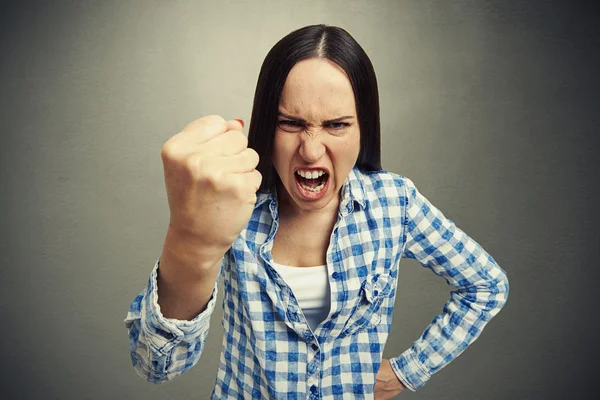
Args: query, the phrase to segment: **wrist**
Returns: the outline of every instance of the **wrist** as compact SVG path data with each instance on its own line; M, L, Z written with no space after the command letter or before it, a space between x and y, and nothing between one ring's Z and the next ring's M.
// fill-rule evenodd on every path
M178 276L188 275L186 278L194 279L194 276L200 280L207 272L211 271L220 264L221 259L227 250L222 247L206 245L201 238L178 231L169 225L165 239L161 259L161 269L169 276L169 270L176 266ZM167 263L163 263L166 259Z

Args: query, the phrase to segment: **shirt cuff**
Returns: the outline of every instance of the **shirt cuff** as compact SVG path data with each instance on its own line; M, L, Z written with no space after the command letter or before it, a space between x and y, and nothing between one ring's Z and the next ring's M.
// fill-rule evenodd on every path
M413 392L425 385L426 382L430 379L430 375L425 370L412 348L407 350L399 356L389 360L393 370L399 379L407 388Z
M215 307L218 290L218 283L216 282L210 299L205 310L200 313L193 320L180 320L171 318L167 318L162 314L158 300L157 276L160 259L158 259L152 271L148 282L147 293L142 305L141 314L142 326L150 343L156 351L166 354L170 352L172 348L182 341L190 342L208 331L210 319Z

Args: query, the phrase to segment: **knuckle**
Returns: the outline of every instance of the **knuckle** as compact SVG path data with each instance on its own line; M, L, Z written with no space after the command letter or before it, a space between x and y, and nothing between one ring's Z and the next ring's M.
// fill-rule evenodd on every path
M182 169L186 171L187 175L195 179L197 179L201 174L203 167L203 160L196 153L185 158L182 163Z
M207 157L199 154L194 154L185 158L183 162L182 168L186 171L188 176L192 178L192 180L197 181L203 181L210 177L210 160L207 159Z
M213 172L205 176L205 183L213 190L217 192L223 192L227 190L227 185L226 181L223 180L222 175L217 171L213 171Z
M215 191L225 191L227 188L227 184L223 170L218 166L220 165L214 163L210 156L206 156L202 157L199 157L196 163L195 179L205 186Z
M222 117L218 115L209 115L204 117L199 120L200 121L205 125L224 124L226 123L225 119Z
M165 142L161 148L161 158L166 161L168 160L172 160L174 157L176 145L172 141L168 140L170 141Z
M233 191L233 194L237 200L243 202L247 201L248 195L248 189L242 185L236 185Z

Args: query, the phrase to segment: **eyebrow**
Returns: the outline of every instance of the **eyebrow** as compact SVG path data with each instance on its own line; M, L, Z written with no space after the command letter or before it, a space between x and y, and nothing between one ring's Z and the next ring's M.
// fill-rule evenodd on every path
M330 123L339 122L346 119L350 119L355 118L352 116L344 116L329 120L327 120L323 121L324 124ZM281 112L278 112L278 116L281 116L292 120L296 120L303 123L307 123L304 119L297 117L291 116Z

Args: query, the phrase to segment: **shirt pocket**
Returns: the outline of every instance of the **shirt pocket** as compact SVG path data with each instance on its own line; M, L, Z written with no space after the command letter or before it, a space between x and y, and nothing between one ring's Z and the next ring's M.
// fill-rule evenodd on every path
M389 295L392 289L392 277L387 274L378 274L374 275L369 275L362 284L358 294L358 298L349 315L349 319L342 330L341 337L347 336L363 330L368 330L376 327L380 323L382 315L382 303Z

